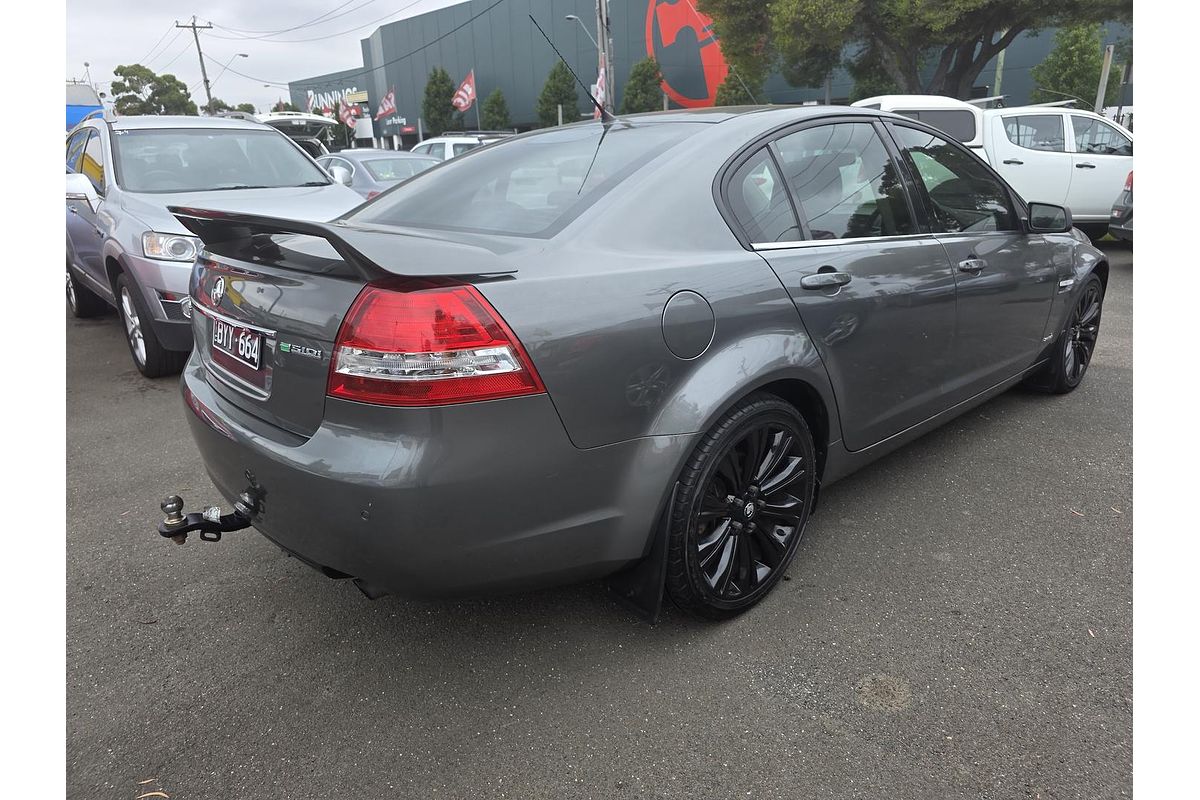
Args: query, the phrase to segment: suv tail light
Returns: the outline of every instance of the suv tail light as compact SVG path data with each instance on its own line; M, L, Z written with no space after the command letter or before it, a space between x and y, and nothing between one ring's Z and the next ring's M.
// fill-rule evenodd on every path
M1133 171L1130 172L1127 177L1125 184L1125 191L1132 192L1133 190Z
M327 394L333 397L380 405L403 406L441 405L544 393L544 386L516 336L474 286L427 280L409 280L368 284L354 302L340 328L334 348Z

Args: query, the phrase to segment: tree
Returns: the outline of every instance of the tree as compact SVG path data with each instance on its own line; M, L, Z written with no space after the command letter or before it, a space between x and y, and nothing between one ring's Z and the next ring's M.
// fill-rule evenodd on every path
M217 114L234 110L232 106L220 99L214 97L210 104L201 107L207 114Z
M434 137L453 127L455 111L452 102L456 87L446 70L436 66L430 73L425 89L422 107L424 133L429 137Z
M849 97L851 103L870 97L899 93L899 86L882 65L878 51L860 53L857 58L846 62L847 70L854 81Z
M124 116L147 115L198 115L197 105L190 99L187 86L172 74L157 75L142 64L119 65L114 72L118 79L112 83L115 113Z
M657 63L652 56L635 63L624 86L620 114L629 114L661 110L663 93L661 86L662 76Z
M1049 102L1065 100L1071 97L1081 99L1089 108L1095 99L1103 64L1103 35L1099 24L1092 23L1059 29L1055 35L1055 46L1045 59L1030 71L1037 88L1032 93L1033 102ZM1119 72L1115 69L1111 71L1105 97L1105 105L1115 104L1120 94Z
M487 130L499 130L511 128L510 113L504 96L500 88L496 88L483 102L481 109L483 128Z
M801 86L819 86L834 68L845 65L847 51L858 48L850 63L861 66L864 59L873 59L902 93L943 94L966 100L983 68L1023 32L1049 27L1132 18L1132 0L857 0L777 0L770 4L749 0L699 0L699 9L714 19L714 26L729 60L743 77L758 71L765 75L777 63L790 84Z
M288 111L296 112L300 110L294 105L289 102L285 102L280 99L271 109L273 112Z
M751 94L735 74L731 71L718 88L714 101L716 106L727 106L750 105L757 103L756 96ZM762 95L761 88L758 95Z
M245 113L250 114L256 113L256 108L254 104L250 103L241 103L236 106L234 110Z
M554 65L547 78L536 104L536 109L540 123L546 127L558 125L558 106L563 105L563 122L574 122L579 120L579 100L574 77L564 63L560 61Z
M700 0L699 10L713 17L713 28L720 41L721 51L731 70L717 91L715 102L717 106L752 104L765 101L764 86L778 59L771 49L767 32L770 24L770 7L761 0Z

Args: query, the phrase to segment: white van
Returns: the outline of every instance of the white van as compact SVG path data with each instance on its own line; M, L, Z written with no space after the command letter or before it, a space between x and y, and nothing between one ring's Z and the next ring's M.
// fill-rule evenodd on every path
M1133 134L1096 113L1054 105L985 109L951 98L914 95L891 95L856 101L855 106L876 108L923 120L971 147L994 167L1024 199L1068 206L1078 227L1094 239L1106 234L1113 201L1119 194L1132 167Z

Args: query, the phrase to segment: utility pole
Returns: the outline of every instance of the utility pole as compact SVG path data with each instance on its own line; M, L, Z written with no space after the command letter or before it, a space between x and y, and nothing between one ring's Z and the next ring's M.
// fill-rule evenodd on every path
M1102 113L1110 71L1115 49L1114 45L1110 44L1105 47L1102 69L1095 103L1094 112L1098 114Z
M181 28L188 28L192 29L200 62L201 72L207 100L206 110L208 115L212 115L212 99L210 87L210 83L208 79L204 60L198 36L198 29L210 29L213 27L210 23L198 26L195 15L193 15L192 20L190 24L180 24L177 20L174 27Z
M600 50L601 61L605 72L605 85L604 89L605 97L604 105L610 113L615 113L615 94L616 84L612 59L613 42L611 33L608 9L608 0L596 0L597 24L597 37Z

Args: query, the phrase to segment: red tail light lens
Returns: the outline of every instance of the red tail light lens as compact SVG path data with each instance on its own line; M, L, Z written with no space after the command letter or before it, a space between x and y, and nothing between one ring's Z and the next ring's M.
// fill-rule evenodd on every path
M1125 191L1133 192L1133 171L1130 171L1127 177L1125 184Z
M374 198L380 194L380 191L370 190L366 196L366 200L370 200Z
M367 403L397 406L432 406L543 393L544 387L520 342L482 295L473 286L425 281L409 281L401 283L370 284L361 292L343 322L334 348L328 390L330 396Z

